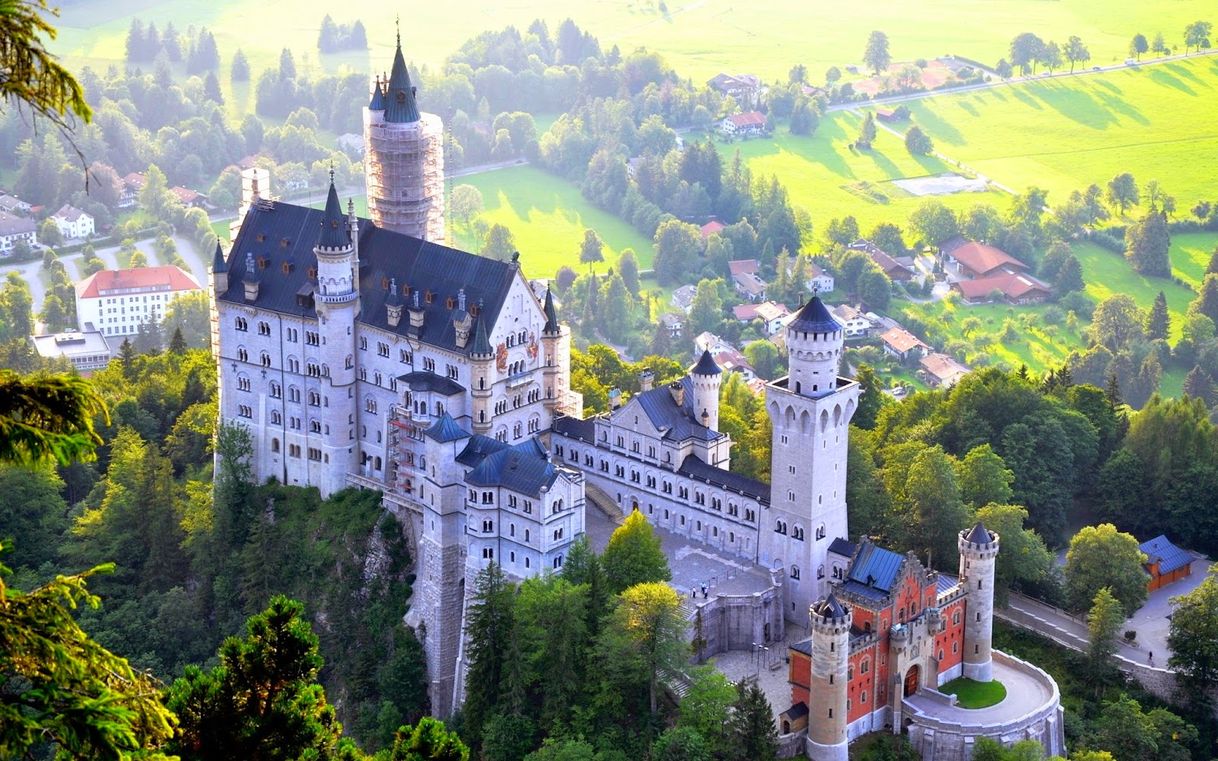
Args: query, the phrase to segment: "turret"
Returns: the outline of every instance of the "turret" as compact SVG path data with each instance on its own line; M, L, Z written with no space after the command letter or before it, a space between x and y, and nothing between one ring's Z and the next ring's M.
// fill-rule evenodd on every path
M473 337L469 351L471 374L473 431L478 434L489 435L492 423L491 401L492 385L491 373L494 365L494 350L489 340L485 318L479 303L478 315L475 319Z
M546 321L543 327L540 341L543 357L545 396L544 403L548 413L553 416L559 413L577 414L575 410L563 406L569 391L569 371L570 331L560 323L551 290L547 288L543 303L543 311Z
M709 351L705 349L697 364L691 369L690 374L694 395L693 406L695 415L701 424L712 430L718 430L719 414L719 395L722 373Z
M973 528L960 532L958 543L960 555L959 582L966 592L967 602L963 636L964 642L963 675L976 681L989 682L992 678L992 629L996 558L1000 548L998 534L987 530L979 521Z
M818 296L814 296L796 314L787 325L786 341L789 354L789 376L787 388L797 394L809 397L817 397L825 395L836 389L844 339L842 327L832 316Z
M847 712L849 645L852 614L832 593L810 606L811 634L811 683L809 691L809 704L807 756L814 761L848 761Z
M370 111L384 112L385 108L380 76L378 74L375 79L373 91L370 102L368 107Z
M218 295L227 292L228 288L228 269L221 246L218 240L214 254L211 268L213 293Z

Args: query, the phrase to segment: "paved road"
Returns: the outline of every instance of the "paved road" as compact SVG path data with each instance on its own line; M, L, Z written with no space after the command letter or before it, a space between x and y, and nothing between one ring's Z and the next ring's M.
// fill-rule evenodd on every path
M1065 71L1011 78L1006 80L999 79L972 85L883 97L861 102L836 104L827 108L828 112L849 110L870 105L885 105L902 103L924 99L978 91L1003 87L1035 81L1055 80L1072 77L1078 77L1131 68L1139 68L1192 58L1218 55L1218 47L1197 53L1173 55L1144 60L1131 66L1122 62L1104 66L1076 68L1075 72Z

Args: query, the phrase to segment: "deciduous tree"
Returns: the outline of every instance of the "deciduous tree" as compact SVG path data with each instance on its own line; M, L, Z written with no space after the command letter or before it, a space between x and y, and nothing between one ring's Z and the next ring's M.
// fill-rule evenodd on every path
M633 510L626 518L622 525L616 528L610 538L602 557L602 562L610 592L616 594L632 586L649 582L658 582L671 580L671 572L659 538L641 511Z
M889 50L889 40L885 33L877 30L872 32L869 36L863 56L863 60L876 76L878 75L890 65L892 59Z
M1146 556L1140 551L1137 541L1132 535L1118 531L1115 526L1106 523L1082 528L1070 541L1064 572L1067 599L1074 610L1085 610L1090 606L1099 590L1106 587L1121 603L1126 616L1132 615L1147 597L1147 576L1143 568Z

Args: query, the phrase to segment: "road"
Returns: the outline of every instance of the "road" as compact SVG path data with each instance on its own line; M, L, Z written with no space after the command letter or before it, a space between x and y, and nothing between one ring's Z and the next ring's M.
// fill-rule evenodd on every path
M1073 72L1065 71L995 80L966 86L903 94L850 103L835 104L827 108L828 112L853 110L861 107L897 104L943 96L948 96L1032 82L1084 76L1126 69L1148 67L1170 62L1199 57L1218 55L1218 48L1189 54L1180 54L1145 60L1134 64L1117 63L1109 65L1078 68Z

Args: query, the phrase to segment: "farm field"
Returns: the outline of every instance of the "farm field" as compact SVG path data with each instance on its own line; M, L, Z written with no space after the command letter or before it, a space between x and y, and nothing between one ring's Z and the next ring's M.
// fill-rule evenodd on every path
M1207 57L1074 77L1044 80L976 92L930 98L909 103L915 122L932 136L937 150L1018 192L1031 185L1050 190L1049 203L1061 202L1070 192L1093 183L1103 185L1118 173L1130 171L1139 183L1157 178L1167 193L1174 196L1183 215L1197 200L1214 196L1212 167L1197 157L1218 155L1218 59Z
M703 81L724 68L748 70L768 80L785 79L790 66L804 62L817 82L828 66L858 63L868 34L876 28L889 33L894 61L911 60L951 53L993 63L1006 54L1010 38L1025 30L1061 42L1076 33L1089 45L1094 64L1124 60L1131 35L1164 33L1169 45L1182 45L1183 26L1213 10L1212 0L1176 0L1171 3L1138 3L1131 0L1065 0L1049 3L1026 0L992 0L983 4L964 0L875 0L842 14L837 4L782 0L741 3L731 0L605 0L575 4L560 0L488 4L474 0L453 0L447 3L416 3L403 7L402 34L408 58L435 68L466 39L480 31L513 24L522 30L537 16L547 21L552 33L567 16L600 39L605 48L617 44L624 53L641 46L660 51L680 74ZM243 47L255 72L275 64L282 47L292 48L301 69L370 71L370 61L388 61L393 49L393 10L376 0L353 0L340 8L315 0L268 0L254 4L223 0L131 0L118 12L111 0L78 0L63 7L60 38L53 47L74 65L89 63L102 67L122 59L126 32L133 16L163 26L171 19L179 29L205 25L215 33L225 67L237 47ZM362 19L373 50L320 57L316 45L321 18L329 12L339 24ZM249 30L271 30L275 33L251 35Z
M892 180L941 174L955 169L936 157L910 155L899 137L881 130L871 151L854 151L849 146L857 137L862 116L853 112L838 111L825 115L813 137L791 135L784 124L778 127L772 138L748 140L738 143L718 146L726 165L737 150L747 162L754 177L776 175L787 188L793 203L809 211L817 230L832 218L854 215L864 233L877 223L891 221L903 226L911 213L924 199L907 192L892 184ZM998 191L932 196L957 211L981 202L1005 208L1008 196Z

